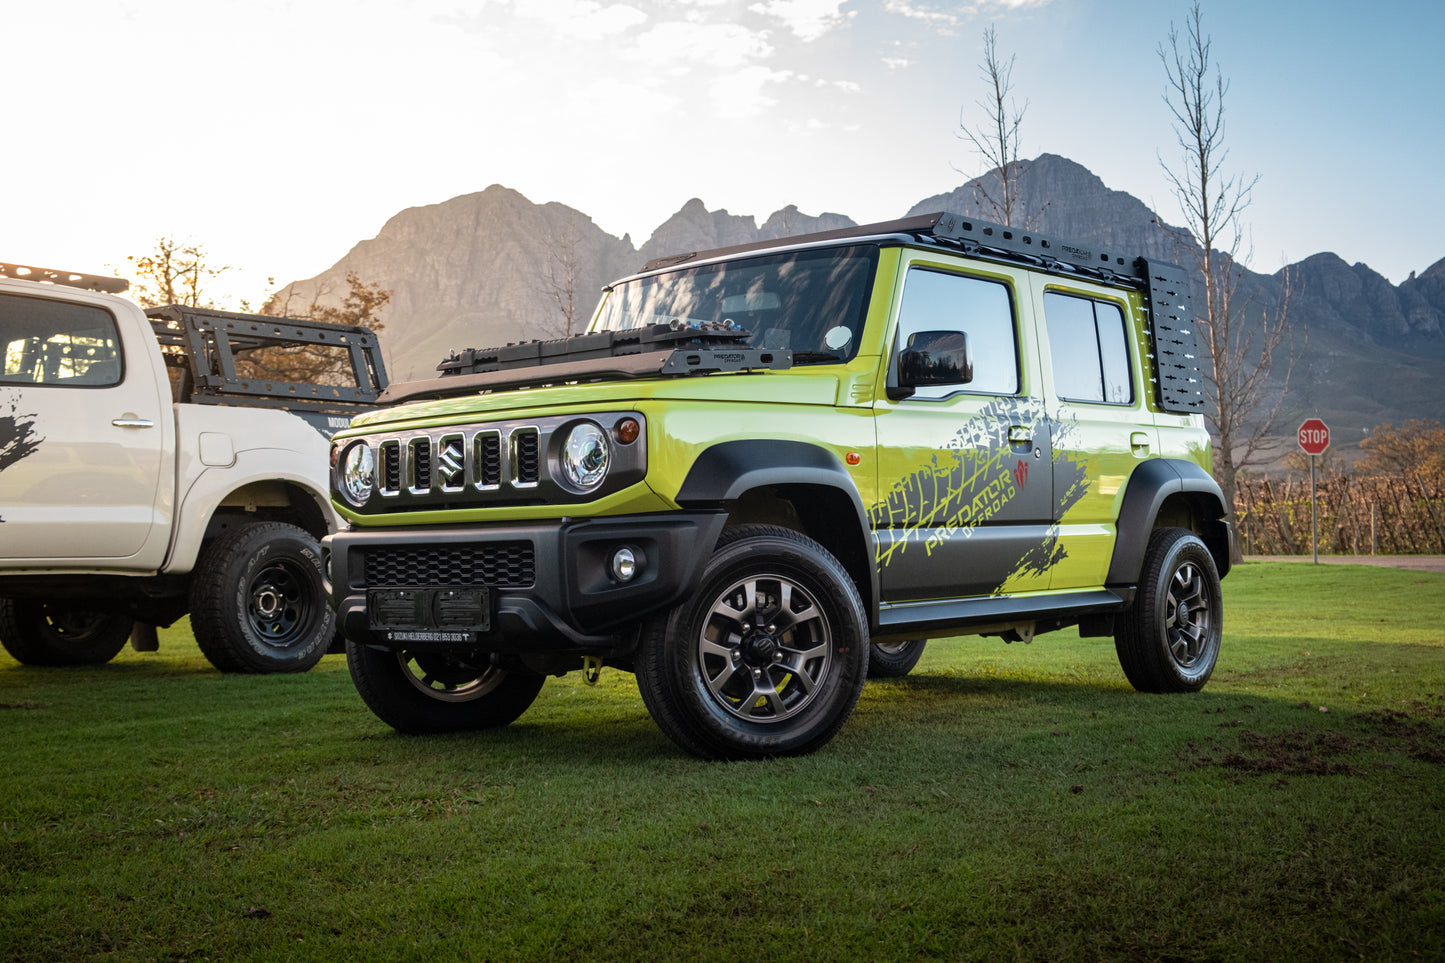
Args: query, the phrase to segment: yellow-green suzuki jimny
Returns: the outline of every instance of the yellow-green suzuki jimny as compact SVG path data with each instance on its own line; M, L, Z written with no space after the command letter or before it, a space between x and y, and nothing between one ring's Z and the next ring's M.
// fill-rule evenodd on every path
M534 701L547 675L612 666L635 673L644 702L663 731L687 752L713 759L805 754L824 745L848 719L868 675L901 675L913 668L926 639L979 633L1017 641L1076 624L1085 636L1112 636L1126 677L1140 691L1185 692L1201 689L1214 668L1221 637L1221 589L1233 535L1211 467L1187 275L1176 265L1126 257L945 213L656 260L606 289L587 333L569 339L460 351L441 363L437 379L392 386L381 398L392 406L361 417L332 441L333 499L349 527L324 541L328 575L354 682L373 713L398 730L420 733L506 726Z

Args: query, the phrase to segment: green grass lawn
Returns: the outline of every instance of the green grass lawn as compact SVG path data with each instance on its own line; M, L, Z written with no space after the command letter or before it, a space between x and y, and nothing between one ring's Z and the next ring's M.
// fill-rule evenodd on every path
M208 667L183 624L162 635L162 650L79 671L23 668L0 653L0 960L505 959L910 960L926 959L1323 960L1445 959L1445 576L1365 567L1260 562L1239 568L1226 580L1225 643L1213 681L1197 696L1141 696L1128 688L1109 642L1060 632L1026 645L972 638L934 643L908 679L870 682L851 721L824 751L803 759L720 764L686 758L650 722L630 675L608 671L594 688L575 677L551 680L518 724L490 734L425 738L399 737L363 707L338 656L304 676L226 677Z

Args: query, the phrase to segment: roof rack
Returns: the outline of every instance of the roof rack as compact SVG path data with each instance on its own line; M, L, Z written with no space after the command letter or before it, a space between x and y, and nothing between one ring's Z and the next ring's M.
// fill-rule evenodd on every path
M0 277L4 277L30 281L38 283L45 283L115 294L121 294L129 289L129 281L123 278L98 276L60 270L0 262Z
M1162 409L1180 413L1201 413L1206 409L1188 272L1178 265L1141 256L1127 257L1084 244L945 212L938 212L895 220L652 259L644 266L644 273L703 260L813 243L900 235L960 249L966 255L1028 265L1053 273L1139 289L1148 303L1150 320L1149 332L1157 374L1156 396Z

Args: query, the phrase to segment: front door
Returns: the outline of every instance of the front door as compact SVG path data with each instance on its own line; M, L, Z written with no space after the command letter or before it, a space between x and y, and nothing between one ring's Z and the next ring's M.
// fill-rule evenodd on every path
M156 528L168 402L160 397L157 381L138 345L128 366L114 315L100 306L58 299L0 294L0 346L4 363L0 373L0 559L122 559L137 554Z
M1037 375L1032 341L1020 336L1018 303L1028 297L1027 276L1004 269L985 271L919 258L908 265L899 302L894 357L914 334L926 331L964 332L972 362L972 379L966 383L920 388L908 398L879 401L877 424L881 499L873 513L882 603L963 598L1047 589L1052 515L1052 427L1043 404L1028 391Z

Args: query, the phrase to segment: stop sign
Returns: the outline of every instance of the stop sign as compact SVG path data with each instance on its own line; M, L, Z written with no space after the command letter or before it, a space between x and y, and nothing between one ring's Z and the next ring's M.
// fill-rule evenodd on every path
M1330 439L1329 427L1319 418L1308 418L1300 425L1297 435L1298 446L1309 455L1320 455L1329 447Z

